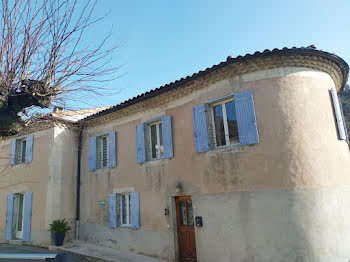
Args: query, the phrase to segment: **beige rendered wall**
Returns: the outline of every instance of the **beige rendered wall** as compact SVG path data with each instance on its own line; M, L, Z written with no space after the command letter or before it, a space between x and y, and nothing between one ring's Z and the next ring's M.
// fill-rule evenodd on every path
M350 257L346 244L350 241L350 215L347 209L350 203L349 179L350 171L349 148L345 141L339 141L329 90L335 86L330 76L325 73L306 68L286 67L234 76L234 72L227 72L225 77L215 79L215 74L209 79L195 81L193 85L201 86L188 92L190 85L149 100L131 114L126 116L120 112L121 117L87 128L83 136L82 177L81 237L85 240L98 242L106 245L164 258L172 262L176 257L176 240L174 222L173 198L176 194L175 186L178 181L182 182L185 194L192 195L195 215L203 216L204 228L196 228L197 253L199 261L344 261ZM252 146L240 146L214 150L204 153L195 153L192 118L192 107L231 93L249 90L253 92L260 143ZM136 163L136 151L135 128L137 124L164 115L172 115L174 158L148 162L141 165ZM100 200L108 200L108 194L122 187L131 187L140 193L141 229L137 230L122 228L108 229L108 206L99 205ZM88 137L113 130L117 130L117 168L93 171L88 171ZM164 216L165 207L170 207L171 216Z
M53 220L66 218L73 229L67 233L66 240L72 239L74 235L76 196L77 159L77 149L78 142L77 131L75 130L60 126L55 126L54 131L54 141L50 151L49 163L50 169L47 186L48 190L46 206L46 222L48 226Z
M30 244L42 246L48 246L51 242L51 236L48 230L48 226L53 219L62 218L67 218L74 226L75 203L76 151L75 143L76 145L75 132L57 126L46 130L34 133L33 156L32 163L9 166L11 140L4 140L0 142L0 204L0 243L5 241L6 212L7 206L7 195L11 193L16 193L33 192L32 207L31 236Z
M51 128L46 130L34 133L33 152L33 159L31 163L27 164L14 165L13 167L9 165L10 157L11 140L4 140L0 142L0 150L1 154L0 163L1 167L0 180L0 202L2 203L0 206L0 240L5 241L6 214L7 206L7 195L11 193L16 193L33 192L32 205L31 239L32 244L41 245L46 242L48 242L49 234L47 230L45 211L46 209L47 187L47 179L50 169L48 158L53 141L53 128Z

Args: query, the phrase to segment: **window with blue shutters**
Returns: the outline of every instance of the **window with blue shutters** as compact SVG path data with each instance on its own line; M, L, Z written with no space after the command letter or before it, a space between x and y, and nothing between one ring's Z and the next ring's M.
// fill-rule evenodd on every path
M195 146L196 152L205 152L211 149L219 148L228 146L254 144L259 143L259 139L254 106L252 91L248 90L243 92L237 93L197 106L193 108L193 122Z
M16 165L24 163L28 163L32 162L33 156L33 144L34 136L32 135L28 135L28 136L15 139L11 141L10 163L12 165Z
M108 135L104 135L102 136L98 136L96 142L96 147L97 145L96 152L96 165L97 169L108 167L109 161L109 137Z
M140 223L139 192L124 192L126 193L110 194L109 197L109 224L110 228L127 227L136 229L140 229Z
M108 133L97 136L91 137L89 139L89 169L92 170L100 169L108 167L111 168L116 166L116 133L117 132L113 131Z
M227 146L228 145L239 144L239 140L237 120L235 105L233 98L226 100L215 103L211 105L212 123L213 129L213 140L215 147Z
M6 231L5 236L6 240L18 239L22 239L24 241L30 241L31 229L32 207L32 192L26 192L24 193L14 193L8 195L7 205L6 222Z
M136 127L137 156L137 162L142 163L147 161L165 158L173 158L172 128L171 123L171 116L163 116L163 117L141 124Z

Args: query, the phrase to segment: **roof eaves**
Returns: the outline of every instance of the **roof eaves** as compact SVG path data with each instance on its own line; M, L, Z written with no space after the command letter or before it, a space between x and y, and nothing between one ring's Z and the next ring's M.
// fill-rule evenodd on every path
M262 52L257 51L253 54L248 54L241 56L233 57L229 56L227 60L213 66L205 69L193 74L175 81L171 82L159 87L141 94L109 108L101 111L95 114L89 116L78 121L78 122L83 124L87 121L107 114L124 108L143 101L151 98L165 92L175 89L199 78L214 71L218 70L226 66L234 63L278 55L291 55L295 54L302 55L315 55L329 59L336 63L341 69L344 76L342 85L342 89L343 89L347 81L349 73L349 67L347 63L341 58L337 55L320 50L318 50L313 46L308 47L301 47L299 48L295 47L289 48L285 47L281 49L276 48L272 50L266 49Z

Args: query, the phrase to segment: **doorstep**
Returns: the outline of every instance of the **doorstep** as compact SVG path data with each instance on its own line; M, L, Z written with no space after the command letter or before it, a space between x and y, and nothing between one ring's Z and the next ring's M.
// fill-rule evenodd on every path
M9 239L8 244L13 245L23 245L23 240L10 240Z
M49 249L50 251L61 252L69 253L76 256L94 261L99 261L122 262L166 262L159 259L137 254L125 251L123 251L94 244L80 241L74 241L68 243L63 246L58 247L56 246L50 246Z

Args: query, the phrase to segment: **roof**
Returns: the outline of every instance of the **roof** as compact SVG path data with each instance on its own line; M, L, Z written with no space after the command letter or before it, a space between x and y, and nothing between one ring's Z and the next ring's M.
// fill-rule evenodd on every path
M106 110L111 107L96 107L98 108L83 109L79 110L65 111L59 110L55 112L50 113L50 117L51 116L56 119L62 120L70 122L77 122L80 120L97 113L101 111Z
M212 72L232 64L242 62L264 58L278 56L291 56L295 55L308 56L313 56L332 61L340 68L342 74L341 87L343 89L347 81L349 72L349 66L344 60L337 55L320 50L317 50L315 46L311 45L312 46L296 48L298 47L278 49L269 50L267 49L262 52L256 52L253 54L247 54L243 56L231 57L232 56L227 57L227 60L211 67L175 81L141 94L114 106L112 106L97 113L93 114L81 119L80 121L84 122L103 115L113 112L148 99L163 93L180 87L189 82L197 79Z

